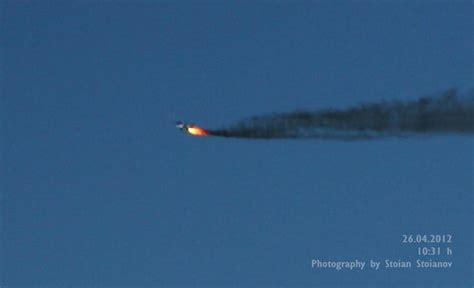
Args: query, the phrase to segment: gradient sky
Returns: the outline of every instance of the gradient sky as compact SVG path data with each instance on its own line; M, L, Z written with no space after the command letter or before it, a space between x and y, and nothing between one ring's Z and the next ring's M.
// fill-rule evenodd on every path
M470 285L472 278L473 137L455 135L353 142L305 140L284 140L270 141L188 137L174 128L174 121L189 121L214 129L249 116L297 109L340 108L361 103L386 100L409 100L455 87L462 92L473 87L473 1L274 1L248 2L162 1L5 1L1 2L1 104L3 169L1 175L1 286L37 285L155 286L166 285L205 286L212 285L359 286ZM440 271L398 270L347 272L311 269L311 260L417 259L415 245L401 244L402 234L453 234L454 268Z

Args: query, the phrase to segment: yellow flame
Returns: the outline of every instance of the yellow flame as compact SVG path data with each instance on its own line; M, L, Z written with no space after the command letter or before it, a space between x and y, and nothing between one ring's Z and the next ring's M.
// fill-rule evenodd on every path
M187 130L190 134L198 136L203 136L208 135L208 132L201 128L197 127L189 127Z

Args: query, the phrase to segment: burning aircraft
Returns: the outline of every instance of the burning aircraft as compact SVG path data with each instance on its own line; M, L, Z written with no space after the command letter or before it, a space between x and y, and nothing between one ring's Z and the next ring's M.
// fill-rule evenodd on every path
M210 133L206 130L195 125L196 124L191 124L180 122L176 122L176 127L184 132L188 133L195 136L208 136Z

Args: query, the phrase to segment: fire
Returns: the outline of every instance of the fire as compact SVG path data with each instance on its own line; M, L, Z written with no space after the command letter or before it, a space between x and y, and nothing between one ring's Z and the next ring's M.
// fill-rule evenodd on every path
M197 127L190 127L186 130L191 134L197 136L205 136L210 134L205 130L201 128Z

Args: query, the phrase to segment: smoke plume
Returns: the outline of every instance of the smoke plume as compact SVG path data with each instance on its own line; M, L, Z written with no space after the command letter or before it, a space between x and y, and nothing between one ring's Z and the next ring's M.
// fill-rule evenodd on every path
M262 139L309 138L347 140L368 139L390 137L401 137L417 135L450 134L474 134L474 98L472 93L464 97L458 97L456 89L451 89L437 96L420 98L419 100L408 102L384 102L372 104L365 104L341 110L330 109L311 111L296 111L288 113L280 113L253 117L237 123L227 128L209 131L210 135L225 137Z

